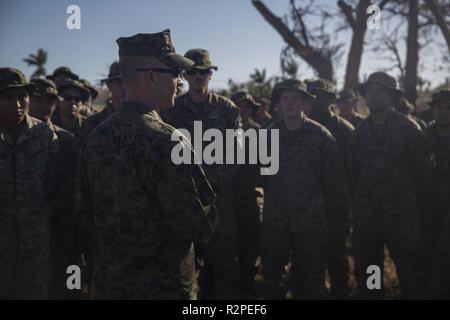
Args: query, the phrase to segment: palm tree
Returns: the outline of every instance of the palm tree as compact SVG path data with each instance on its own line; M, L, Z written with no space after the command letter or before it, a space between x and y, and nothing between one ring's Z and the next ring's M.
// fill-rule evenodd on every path
M47 53L44 49L39 48L37 54L30 54L28 58L25 58L22 60L28 64L28 66L35 66L36 68L35 72L31 75L31 78L37 78L42 77L46 75L46 71L44 67L44 66L47 61Z

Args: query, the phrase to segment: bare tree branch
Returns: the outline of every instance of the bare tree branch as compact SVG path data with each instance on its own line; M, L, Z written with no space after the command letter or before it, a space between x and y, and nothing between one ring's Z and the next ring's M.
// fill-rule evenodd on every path
M339 0L337 3L337 4L343 13L346 18L346 19L353 31L356 29L356 24L355 19L353 15L353 11L352 6L347 4L345 1Z
M444 37L447 43L447 45L450 51L450 29L445 19L440 10L439 6L435 0L425 0L426 3L429 9L432 13L436 19L437 24L441 30Z

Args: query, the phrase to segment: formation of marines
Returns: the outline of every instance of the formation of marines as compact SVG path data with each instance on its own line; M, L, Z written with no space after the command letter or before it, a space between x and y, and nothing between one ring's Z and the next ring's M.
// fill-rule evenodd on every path
M270 97L254 97L245 90L234 93L230 98L211 92L209 83L218 67L213 65L208 51L200 48L188 50L184 56L176 53L169 30L118 38L119 61L112 64L107 78L102 80L112 95L103 111L95 112L93 102L98 93L93 86L66 67L57 68L48 78L28 81L20 70L0 67L0 299L256 299L255 276L262 274L264 299L285 299L289 289L294 299L350 299L348 255L353 254L357 287L355 298L383 299L384 288L373 290L366 285L368 267L375 265L383 269L385 246L395 263L403 299L450 297L450 89L435 91L429 104L435 120L427 122L414 116L414 106L405 99L394 78L383 72L375 72L355 90L345 89L338 94L334 83L324 79L285 79L275 85ZM197 159L194 149L193 121L202 121L203 129L261 130L279 133L279 170L276 175L260 176L258 164L174 164L171 157L172 148L179 143ZM80 265L82 272L83 291L68 290L66 269L70 265ZM362 97L371 112L366 118L356 111ZM182 77L189 83L188 92L181 94ZM186 138L178 129L188 129L193 140Z

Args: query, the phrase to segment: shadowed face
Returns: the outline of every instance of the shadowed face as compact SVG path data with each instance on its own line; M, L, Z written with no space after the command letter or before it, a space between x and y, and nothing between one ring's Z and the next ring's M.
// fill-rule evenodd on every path
M366 85L365 95L365 99L368 106L370 110L384 110L391 109L395 104L394 100L394 96L390 90L384 86L380 84L376 83L370 83Z
M10 128L19 125L24 120L26 112L28 112L29 104L29 98L28 91L23 88L11 88L13 89L8 89L0 93L0 124L6 128Z
M109 90L110 90L112 96L112 100L118 105L119 105L125 100L126 96L124 87L121 79L113 79L115 80L111 80L107 81L107 85Z
M30 115L46 123L51 117L56 107L58 102L56 97L52 95L47 94L42 96L30 96L29 113Z
M284 119L296 118L300 116L302 112L309 111L311 110L311 105L310 100L301 94L297 92L285 90L281 93L279 101L277 105L279 110L280 110L281 114Z
M79 89L69 87L61 92L60 91L60 95L63 97L63 101L60 105L60 110L62 113L68 117L78 118L79 116L79 112L82 105L82 103L83 97Z
M191 70L187 70L184 75L185 78L189 84L189 90L193 90L197 91L202 90L208 87L209 81L211 80L212 76L212 71L210 70L192 69Z
M250 101L244 100L240 101L238 101L237 105L240 111L241 118L243 119L247 119L251 118L253 110L253 105Z

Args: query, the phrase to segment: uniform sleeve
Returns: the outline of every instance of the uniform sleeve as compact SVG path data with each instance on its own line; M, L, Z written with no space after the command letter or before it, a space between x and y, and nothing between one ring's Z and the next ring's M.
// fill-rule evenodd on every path
M411 159L411 171L416 182L417 190L417 196L421 210L424 211L431 205L431 192L433 185L433 172L432 153L432 149L427 140L423 132L417 128L409 135L410 139L408 146L409 159Z
M195 164L190 165L186 164L175 165L171 160L171 148L163 151L158 158L158 160L153 166L149 163L140 163L140 169L145 176L143 180L151 184L149 189L154 191L164 214L164 219L166 223L172 231L174 236L180 239L194 241L210 239L212 232L212 223L208 216L215 200L215 196L200 167Z

